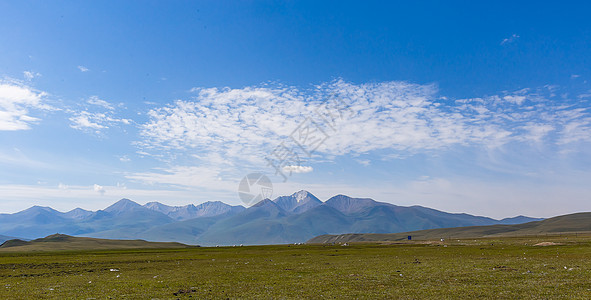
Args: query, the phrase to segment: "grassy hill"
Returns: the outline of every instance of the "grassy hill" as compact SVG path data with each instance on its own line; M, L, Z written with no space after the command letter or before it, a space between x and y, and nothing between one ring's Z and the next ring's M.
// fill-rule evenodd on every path
M368 234L364 233L358 234L325 235L318 236L309 240L308 243L337 243L360 242L378 242L399 241L406 240L409 235L416 240L428 240L444 238L464 238L497 237L524 236L565 233L587 232L591 232L591 212L585 212L555 217L544 220L514 225L500 225L478 226L433 229L398 233L384 234Z
M148 249L181 248L189 248L190 246L174 242L149 242L142 240L115 240L79 237L74 237L61 234L55 234L46 237L29 241L25 241L16 239L7 241L0 245L0 252L31 251L50 251L73 250L99 250L122 249Z

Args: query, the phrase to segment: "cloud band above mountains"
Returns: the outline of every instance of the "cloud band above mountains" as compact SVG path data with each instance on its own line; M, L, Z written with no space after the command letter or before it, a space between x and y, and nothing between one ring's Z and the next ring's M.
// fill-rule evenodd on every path
M196 95L190 100L178 100L167 106L150 110L148 122L140 126L143 139L139 144L143 149L172 151L177 150L199 153L206 161L211 154L221 156L230 161L262 164L273 149L283 143L296 148L301 145L293 142L294 130L306 122L313 124L324 133L325 138L314 150L315 157L322 159L348 154L357 155L377 150L391 149L398 152L411 153L444 149L456 146L499 147L512 142L559 146L574 143L591 141L591 115L582 103L585 99L570 100L554 95L552 86L536 90L525 89L486 97L452 100L440 95L436 85L423 85L404 82L385 82L358 84L337 80L305 90L279 85L266 85L247 87L239 89L197 88L191 89ZM324 101L339 101L347 105L347 111L340 111L336 128L318 113Z

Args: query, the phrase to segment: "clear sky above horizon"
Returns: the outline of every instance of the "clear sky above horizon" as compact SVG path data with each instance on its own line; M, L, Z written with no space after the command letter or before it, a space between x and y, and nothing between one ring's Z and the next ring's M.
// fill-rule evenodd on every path
M467 2L289 1L284 3L260 1L0 1L0 212L15 212L38 204L64 211L79 207L96 211L124 197L142 204L154 200L173 206L219 200L233 205L242 204L237 192L240 180L252 171L266 174L273 182L273 198L304 189L325 200L338 193L402 205L421 205L451 212L462 212L499 218L520 215L545 217L579 211L591 211L591 23L589 2Z

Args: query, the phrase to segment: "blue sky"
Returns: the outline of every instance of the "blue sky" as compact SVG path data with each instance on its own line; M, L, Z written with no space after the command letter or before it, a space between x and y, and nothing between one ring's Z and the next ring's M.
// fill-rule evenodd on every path
M140 203L155 201L173 205L219 200L232 204L242 204L237 192L239 180L251 172L263 172L273 181L275 197L306 188L323 200L339 193L403 205L423 205L443 210L499 217L523 214L544 217L591 209L590 189L591 95L591 23L588 19L589 4L582 2L478 2L325 2L123 1L0 1L0 212L14 212L35 205L47 205L64 211L77 207L98 210L125 196ZM294 136L301 129L320 128L324 138L318 144L299 147ZM300 159L277 161L287 180L266 161L283 148ZM340 107L339 116L329 124L322 114Z

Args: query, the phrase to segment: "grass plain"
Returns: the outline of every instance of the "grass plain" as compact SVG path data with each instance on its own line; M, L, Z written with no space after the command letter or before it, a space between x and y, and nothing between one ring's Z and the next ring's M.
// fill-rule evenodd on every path
M389 298L415 299L420 298L455 299L491 298L558 299L591 299L591 235L556 235L552 236L472 239L437 241L417 241L383 244L320 245L289 245L171 249L23 252L0 252L0 299L161 299L306 298ZM533 246L545 242L547 246Z

